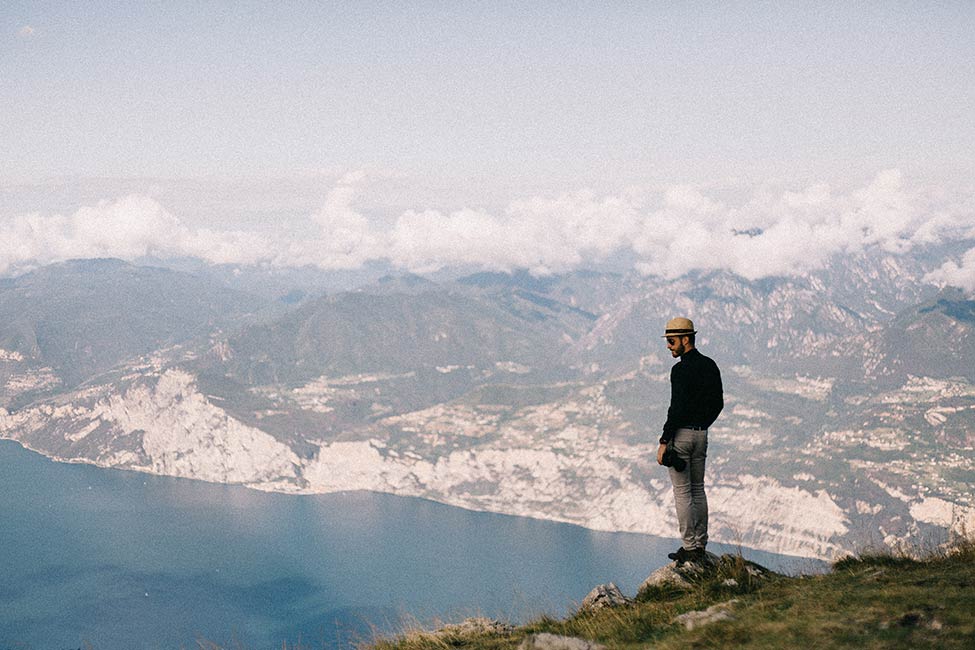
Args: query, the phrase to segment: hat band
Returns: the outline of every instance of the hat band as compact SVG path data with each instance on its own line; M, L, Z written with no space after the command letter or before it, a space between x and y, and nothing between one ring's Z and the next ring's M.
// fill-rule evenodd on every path
M665 335L669 335L686 334L694 333L694 330L690 329L665 329Z

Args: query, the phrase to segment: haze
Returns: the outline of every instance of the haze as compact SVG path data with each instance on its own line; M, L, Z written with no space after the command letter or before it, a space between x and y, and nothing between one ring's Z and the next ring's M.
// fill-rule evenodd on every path
M8 274L73 257L191 256L218 263L350 269L375 260L420 273L458 265L551 273L616 261L643 273L674 276L693 269L728 268L751 278L805 272L835 255L877 245L892 250L973 236L972 153L975 149L975 6L969 3L752 3L721 7L709 3L513 4L288 3L280 8L257 3L63 4L7 2L0 11L0 272ZM932 279L975 290L975 251L946 263Z

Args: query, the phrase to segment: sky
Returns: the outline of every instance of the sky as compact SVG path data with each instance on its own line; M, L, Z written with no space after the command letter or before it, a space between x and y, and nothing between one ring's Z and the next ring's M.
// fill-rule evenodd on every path
M0 7L0 274L77 256L193 255L214 263L307 264L343 270L381 259L406 270L425 271L461 264L550 274L627 255L639 272L675 275L696 268L727 268L754 278L822 266L831 254L877 246L903 251L922 243L972 236L975 225L975 4L968 2L604 2L233 3L229 2L105 3L7 2ZM975 289L975 252L947 262L937 279Z

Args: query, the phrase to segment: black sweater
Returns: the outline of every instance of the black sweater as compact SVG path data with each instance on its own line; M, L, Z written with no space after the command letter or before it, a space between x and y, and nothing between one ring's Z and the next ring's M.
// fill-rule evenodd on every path
M724 405L722 383L719 369L713 360L703 355L695 348L681 356L681 360L671 368L671 400L667 420L664 425L660 443L665 444L672 440L677 429L684 427L692 427L706 429L713 424Z

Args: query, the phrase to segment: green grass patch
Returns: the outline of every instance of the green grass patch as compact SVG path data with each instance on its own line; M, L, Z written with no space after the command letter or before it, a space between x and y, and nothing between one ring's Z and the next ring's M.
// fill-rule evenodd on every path
M814 576L757 578L754 566L740 557L726 556L709 571L693 580L690 589L659 586L644 590L633 605L576 614L563 619L543 617L504 634L439 635L412 631L368 645L373 650L446 650L454 647L475 650L515 650L527 636L542 632L582 638L600 643L613 650L740 648L747 650L775 650L794 647L824 649L875 650L899 648L975 649L975 542L963 541L949 549L936 551L919 560L900 553L869 553L839 560L830 573ZM674 619L682 613L703 610L723 602L732 618L688 630Z

